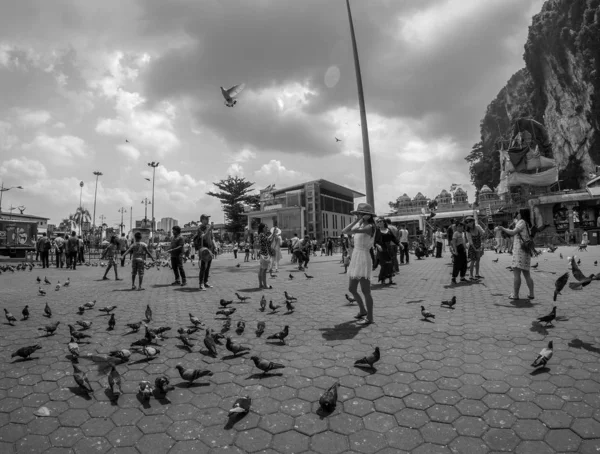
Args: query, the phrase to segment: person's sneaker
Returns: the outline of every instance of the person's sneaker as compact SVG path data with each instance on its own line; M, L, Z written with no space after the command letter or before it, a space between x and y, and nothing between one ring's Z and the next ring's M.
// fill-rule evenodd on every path
M467 282L467 279L465 278L461 278L460 281L463 282Z
M117 278L114 280L118 281L122 281L124 279L120 278Z
M205 289L204 285L200 285L199 288L200 291L206 291L206 287Z
M454 278L451 279L451 284L457 284L456 279Z
M205 282L204 287L208 289L209 288L213 288L213 286L207 283L206 284Z
M104 275L103 280L109 280L109 278L105 276Z
M181 284L181 286L186 286L187 284L186 280L185 282L184 280Z
M171 285L173 286L177 285L181 285L181 282L179 281L174 281Z

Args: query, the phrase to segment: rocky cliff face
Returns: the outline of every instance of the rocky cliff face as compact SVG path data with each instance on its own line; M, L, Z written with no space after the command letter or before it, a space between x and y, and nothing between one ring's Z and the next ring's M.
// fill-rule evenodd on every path
M586 180L588 173L595 171L596 165L600 165L600 0L548 0L538 15L534 16L525 48L524 56L526 68L515 74L490 105L481 124L481 155L489 157L490 165L496 139L510 130L509 125L519 116L532 117L546 126L553 146L553 153L561 171L561 179L572 178L581 187ZM488 182L474 178L474 184L479 187L482 183L496 187L499 175Z

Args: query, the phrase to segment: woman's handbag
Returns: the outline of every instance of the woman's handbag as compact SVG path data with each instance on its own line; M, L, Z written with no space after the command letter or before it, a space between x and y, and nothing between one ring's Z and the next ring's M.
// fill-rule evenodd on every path
M534 241L532 240L528 230L529 237L526 241L519 232L519 236L521 240L521 249L526 253L533 257L536 257L541 253L536 250ZM528 229L527 225L526 226Z

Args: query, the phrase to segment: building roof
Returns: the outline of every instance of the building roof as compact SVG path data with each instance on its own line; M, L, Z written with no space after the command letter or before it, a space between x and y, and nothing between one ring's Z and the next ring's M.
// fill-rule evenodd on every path
M18 213L18 214L7 212L0 212L0 216L7 216L12 218L13 219L17 220L22 219L20 220L31 219L46 220L46 221L50 219L50 218L43 217L25 214L22 214Z
M427 198L420 192L418 192L416 196L415 196L413 200L427 200Z
M486 193L492 193L493 191L486 185L485 185L481 188L480 192L481 194Z
M313 180L280 189L274 189L273 192L275 194L279 194L294 190L301 189L308 183L317 182L321 187L335 191L345 193L351 195L355 198L365 197L365 194L359 192L354 190L323 179Z

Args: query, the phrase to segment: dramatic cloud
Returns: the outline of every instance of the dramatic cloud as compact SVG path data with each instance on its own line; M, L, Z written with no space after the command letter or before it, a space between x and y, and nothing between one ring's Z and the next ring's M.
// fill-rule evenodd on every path
M344 1L311 0L149 1L57 2L0 0L0 97L0 175L7 186L22 184L25 189L4 194L12 202L27 205L27 212L48 216L55 223L79 205L79 182L83 180L82 201L88 207L94 204L95 170L103 173L98 182L97 213L105 215L108 223L121 221L117 209L126 206L136 220L143 217L142 199L152 196L150 161L160 161L155 180L155 218L174 217L184 223L197 218L202 211L222 219L219 201L206 195L214 183L231 175L243 176L260 188L275 183L279 188L320 177L364 192L363 141L347 15ZM479 123L486 107L512 74L524 66L522 52L532 15L539 11L544 0L376 0L351 1L364 87L377 212L386 212L388 203L403 193L433 196L452 183L469 183L469 172L464 158L479 139ZM235 107L226 107L219 89L245 82Z

